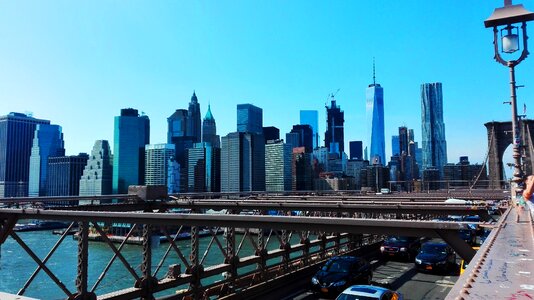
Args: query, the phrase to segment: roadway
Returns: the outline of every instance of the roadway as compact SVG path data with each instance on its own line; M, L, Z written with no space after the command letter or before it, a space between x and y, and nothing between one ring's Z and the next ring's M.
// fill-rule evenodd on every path
M394 261L388 261L386 262L380 262L377 267L373 272L373 277L372 284L386 287L390 289L395 290L403 294L405 300L417 300L421 299L432 300L444 299L454 285L458 278L458 269L448 274L444 274L422 273L415 270L415 266L413 262ZM286 297L285 300L316 300L325 299L316 294L306 291L303 291L293 296Z

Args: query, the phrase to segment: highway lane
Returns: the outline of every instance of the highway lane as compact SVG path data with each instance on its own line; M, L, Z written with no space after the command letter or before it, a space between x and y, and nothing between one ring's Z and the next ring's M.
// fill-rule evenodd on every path
M444 299L458 278L458 270L454 270L449 274L445 274L423 273L416 271L415 267L413 262L394 261L381 262L373 273L373 285L383 286L398 291L403 294L405 300L433 300ZM308 291L304 291L296 295L285 298L287 300L314 300L325 299Z

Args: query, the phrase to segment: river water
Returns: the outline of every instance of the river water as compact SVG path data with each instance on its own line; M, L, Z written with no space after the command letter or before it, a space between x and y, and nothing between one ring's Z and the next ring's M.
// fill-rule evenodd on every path
M37 265L25 251L10 237L1 246L0 255L0 291L16 294L37 267ZM75 284L77 260L77 241L68 235L46 264L53 272L67 287L72 292L76 291ZM133 286L135 280L117 258L106 276L95 292L98 295ZM88 287L91 288L113 255L112 251L107 244L100 242L90 242L89 253L89 276ZM43 299L65 299L66 295L48 276L42 269L27 290L25 296ZM51 231L18 232L21 238L36 254L42 260L61 236L53 235ZM126 259L141 277L142 247L138 245L125 245L121 252ZM225 259L214 242L203 265L209 266L221 263ZM153 271L170 244L165 243L153 248ZM157 278L162 278L167 271L167 265L181 263L177 255L172 249L171 253L163 265L162 270L158 273ZM190 239L176 242L184 256L188 259L190 251ZM239 256L244 257L253 254L253 248L246 238ZM200 257L201 259L211 239L210 237L200 239ZM268 248L277 247L272 239ZM221 243L225 242L223 236L218 236ZM236 242L238 246L242 238L237 237Z

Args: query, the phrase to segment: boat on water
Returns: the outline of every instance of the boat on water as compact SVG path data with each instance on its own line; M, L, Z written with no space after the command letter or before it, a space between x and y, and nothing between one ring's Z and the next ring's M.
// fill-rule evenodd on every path
M37 220L39 221L35 221L28 223L17 223L13 229L15 231L22 232L29 231L50 230L66 228L70 225L68 224L63 222L53 221L45 221Z

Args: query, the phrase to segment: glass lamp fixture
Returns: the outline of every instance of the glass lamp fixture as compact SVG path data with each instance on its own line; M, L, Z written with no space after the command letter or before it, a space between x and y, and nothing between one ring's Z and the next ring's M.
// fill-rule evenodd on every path
M501 51L508 54L513 53L519 50L520 49L519 40L518 27L517 27L509 25L505 28L501 29Z

